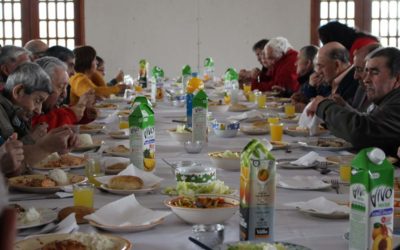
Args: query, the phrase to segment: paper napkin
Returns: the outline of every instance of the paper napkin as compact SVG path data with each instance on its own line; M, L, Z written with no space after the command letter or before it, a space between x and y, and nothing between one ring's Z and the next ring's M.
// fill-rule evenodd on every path
M261 112L257 110L252 110L250 111L249 111L242 113L241 114L228 117L229 120L237 120L242 121L244 120L248 121L263 120L267 119L267 116Z
M296 207L302 210L309 210L325 214L342 213L346 213L347 215L350 211L350 208L347 206L340 205L321 196L321 197L316 198L305 202L297 202L287 203L283 205L294 207Z
M323 157L319 156L319 154L313 151L312 151L294 161L289 162L294 165L309 167L312 166L318 162L324 162L326 161L325 157Z
M304 109L299 119L298 126L302 128L308 128L310 132L311 137L312 136L316 134L318 130L318 126L322 123L322 120L315 115L313 116L308 116L307 113L308 108L310 107L312 102L310 102Z
M285 188L296 189L315 189L326 188L330 186L330 184L323 182L319 177L313 176L296 176L290 177L279 175L277 179L278 181L278 186Z
M92 220L101 225L119 227L134 226L147 225L155 222L171 214L171 212L167 211L154 211L140 205L136 199L134 194L132 194L116 201L108 204L99 209L94 213L91 214L84 217L85 219Z
M133 164L129 164L126 169L120 172L118 175L125 175L136 176L142 179L144 184L144 187L151 187L155 185L160 183L163 179L157 176L150 172L147 172L143 170L136 168ZM108 184L110 179L114 177L114 175L108 175L110 176L105 176L97 177L96 180L104 184Z

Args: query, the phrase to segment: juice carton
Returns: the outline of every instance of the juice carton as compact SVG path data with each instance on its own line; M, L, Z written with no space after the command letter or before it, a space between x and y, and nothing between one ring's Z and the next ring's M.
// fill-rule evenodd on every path
M351 206L350 223L350 238L349 249L356 250L387 250L392 249L393 243L392 237L394 217L394 170L392 165L385 159L385 155L383 151L377 148L368 148L360 151L352 161L352 169L350 189L350 202Z
M147 97L143 96L138 96L134 98L131 103L131 109L134 110L136 106L140 104L141 103L146 104L150 107L152 108L153 107L151 102Z
M276 164L274 157L270 153L266 146L258 140L252 139L246 146L241 154L240 187L240 240L273 241L274 229L274 208L276 188L275 184Z
M151 107L146 104L140 103L132 112L129 117L130 144L131 154L131 162L137 167L146 171L153 171L155 167L155 130L154 123L155 125L154 113Z
M206 142L207 140L207 129L208 97L204 90L199 90L193 98L192 107L192 141L199 141Z

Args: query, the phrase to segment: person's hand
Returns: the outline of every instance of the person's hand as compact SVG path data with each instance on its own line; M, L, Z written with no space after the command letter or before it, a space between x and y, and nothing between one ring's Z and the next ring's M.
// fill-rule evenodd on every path
M36 143L36 145L40 147L45 151L50 154L54 152L56 152L60 154L64 154L69 152L73 147L77 145L77 140L76 135L72 130L71 128L66 125L53 129Z
M124 74L123 70L120 69L118 73L117 74L114 79L118 82L123 82L124 78Z
M95 104L96 100L95 90L94 89L90 89L82 95L81 95L77 104L77 105L81 105L85 107L91 107Z
M347 103L341 96L337 94L333 94L330 98L332 99L338 104L342 106L346 106L346 102Z
M38 123L37 125L30 130L29 135L34 141L36 141L41 138L47 134L48 124L46 123Z
M126 89L129 87L125 84L117 84L116 86L120 87L119 88L120 93L121 93Z
M85 109L85 114L86 118L88 118L90 120L95 120L98 116L98 110L96 108L92 107L89 107Z
M23 143L22 142L17 140L17 134L15 133L0 147L2 152L0 156L0 160L1 170L5 175L10 176L19 175L22 171L22 163L24 159Z
M311 104L307 110L306 111L308 116L314 116L317 110L318 106L323 100L327 99L326 97L320 96L316 96L311 102Z
M320 86L323 82L324 79L322 74L320 74L316 72L315 72L311 74L309 80L309 84L314 87L316 87Z

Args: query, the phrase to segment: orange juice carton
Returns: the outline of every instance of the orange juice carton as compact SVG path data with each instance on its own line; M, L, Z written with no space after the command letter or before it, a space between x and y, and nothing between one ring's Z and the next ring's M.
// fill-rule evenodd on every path
M155 124L154 113L151 107L143 103L139 103L136 107L132 112L129 117L130 144L131 154L130 158L132 163L138 168L147 171L154 171L156 162L155 157Z
M264 145L259 140L253 139L246 146L241 154L240 181L240 240L274 241L274 209L276 188L275 183L276 167L276 163L275 159L269 151L271 148Z
M351 206L350 221L350 236L349 249L354 250L389 250L393 248L394 199L394 168L386 159L385 153L380 148L368 148L360 151L351 162L352 167L350 185L350 202Z

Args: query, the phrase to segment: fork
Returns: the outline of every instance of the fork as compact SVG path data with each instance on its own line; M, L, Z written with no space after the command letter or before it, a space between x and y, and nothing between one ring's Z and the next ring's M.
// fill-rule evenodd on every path
M330 181L332 189L336 190L336 193L339 194L339 190L340 186L339 181L338 179L331 179Z

